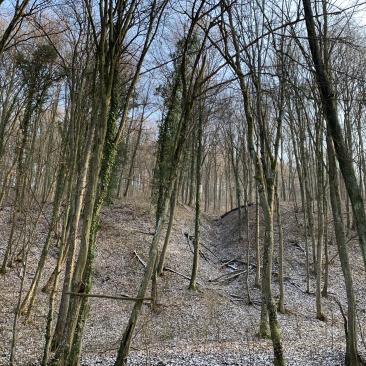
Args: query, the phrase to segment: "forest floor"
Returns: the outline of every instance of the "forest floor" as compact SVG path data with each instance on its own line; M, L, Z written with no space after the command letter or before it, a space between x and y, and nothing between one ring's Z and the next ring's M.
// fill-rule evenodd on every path
M227 365L272 365L272 346L270 340L261 340L257 336L260 314L260 290L254 286L255 269L254 246L255 206L250 205L250 243L252 250L249 282L252 305L247 305L245 274L246 266L246 243L239 243L237 229L238 215L236 210L223 217L204 216L202 220L202 254L200 259L199 292L188 291L189 281L185 278L190 276L193 253L193 245L189 238L193 233L194 212L192 208L179 204L172 236L166 266L176 272L166 271L159 281L159 302L157 310L153 313L145 304L134 336L129 365L191 365L204 366ZM285 285L287 313L278 315L283 337L283 344L288 365L297 366L317 365L330 366L343 365L345 348L343 320L338 307L332 297L336 297L346 310L345 294L342 275L332 232L329 220L329 297L323 299L326 322L315 319L315 278L312 274L310 295L306 293L305 261L302 213L295 210L292 204L281 204L285 250ZM104 209L97 244L92 293L98 294L135 296L144 270L139 258L146 261L153 228L154 217L152 207L141 203L123 203ZM120 339L132 308L131 302L106 299L92 298L90 313L85 330L82 365L113 365ZM17 357L18 365L36 365L42 354L45 324L48 308L48 296L39 290L33 310L27 322L21 318L18 324ZM0 365L7 365L11 340L14 309L18 300L20 282L19 269L15 267L0 279ZM359 323L362 333L366 332L365 274L357 241L351 239L349 243L358 307ZM39 224L36 239L28 259L27 276L24 288L28 289L47 231L47 222L44 218ZM0 211L0 258L2 259L9 231L10 207ZM44 285L54 265L56 249L52 249L42 281ZM274 262L273 272L274 294L278 294L277 277L277 266ZM279 249L277 230L275 236L275 250ZM365 349L360 337L360 350L363 354Z

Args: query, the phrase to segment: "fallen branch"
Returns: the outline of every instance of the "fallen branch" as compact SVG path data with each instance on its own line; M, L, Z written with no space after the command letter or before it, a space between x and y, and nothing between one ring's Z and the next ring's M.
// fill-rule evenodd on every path
M237 301L241 300L239 301L244 301L246 300L242 297L238 295L232 294L228 294Z
M187 244L192 254L194 254L194 243L192 239L190 239L194 237L188 234L190 233L186 232L183 232L182 230L183 235L185 236L187 240ZM204 260L208 261L208 260L205 255L201 250L199 250L199 254ZM191 245L192 242L192 247ZM203 247L202 243L201 244Z
M305 250L298 242L290 241L290 245L291 244L304 253L306 252Z
M235 258L224 262L220 267L221 268L225 267L226 266L232 262L235 261L237 261Z
M284 280L293 286L304 294L307 294L307 292L305 291L298 285L290 279L288 278L284 278Z
M225 266L235 271L236 270L238 270L238 268L231 264L228 264Z
M227 267L234 269L233 266L232 262L236 262L237 264L244 265L246 268L247 266L247 262L239 259L233 258L233 259L226 261L220 266L220 268ZM256 264L252 263L249 263L249 266L253 268L256 268ZM238 269L237 267L236 269Z
M147 235L154 236L155 233L153 232L149 232L138 230L133 230L132 233L139 233Z
M222 219L233 212L238 210L238 207L236 207L220 216L221 220ZM251 205L255 205L252 203L248 203L248 207L253 206ZM247 206L243 205L239 207L241 208L242 209L243 209Z
M333 264L335 259L340 255L337 253L329 260L328 259L328 264ZM325 262L323 265L323 271L325 267Z
M190 277L185 275L181 273L176 271L169 267L164 267L164 271L167 271L178 275L190 281ZM134 254L142 265L146 268L146 262L140 257L136 251L134 251ZM202 284L198 282L197 283L202 286Z
M234 279L247 271L244 270L238 270L236 271L224 274L212 280L209 281L211 282L221 282L228 281Z
M345 334L347 337L348 331L348 320L346 315L343 309L341 302L337 299L335 295L331 296L329 296L338 306L341 314L344 321L344 326Z
M190 277L185 275L181 273L176 271L169 267L164 267L164 270L178 275L190 281L191 279ZM202 284L197 281L198 285L202 286Z
M189 232L184 232L182 229L182 234L186 237L187 241L187 244L191 252L194 253L194 236L189 234ZM201 241L200 244L201 247L204 248L213 255L216 259L220 260L218 256L206 245ZM204 260L209 261L208 257L204 254L202 250L200 250L200 254ZM192 247L191 245L192 242Z
M242 301L247 302L247 299L235 294L229 294L233 299L231 300L236 301ZM261 305L261 301L259 300L251 300L251 304L256 305Z
M126 296L118 296L99 294L90 294L74 292L66 292L66 294L73 296L87 297L94 298L99 298L110 299L128 301L150 301L153 299L151 298L138 298Z
M218 256L209 248L203 243L201 241L201 246L210 252L216 259L220 260Z
M140 257L136 251L134 251L134 254L142 265L146 268L146 262Z

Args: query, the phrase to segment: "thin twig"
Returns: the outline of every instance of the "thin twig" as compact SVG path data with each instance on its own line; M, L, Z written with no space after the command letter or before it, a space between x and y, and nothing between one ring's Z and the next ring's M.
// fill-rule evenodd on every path
M134 251L134 254L142 265L146 268L146 262L138 255L136 251Z

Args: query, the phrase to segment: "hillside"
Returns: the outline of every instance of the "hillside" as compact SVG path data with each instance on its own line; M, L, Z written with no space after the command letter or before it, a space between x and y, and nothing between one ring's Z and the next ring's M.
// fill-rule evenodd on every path
M130 360L130 365L272 365L272 346L270 340L260 340L256 335L260 314L260 290L254 287L254 257L251 262L250 285L253 305L246 305L245 280L245 246L237 241L237 211L233 211L223 218L205 216L202 223L203 242L199 278L199 292L188 291L188 278L190 274L193 249L189 237L193 232L194 210L179 204L166 264L169 269L159 281L159 303L157 311L152 313L148 305L144 307L133 342ZM340 300L345 308L345 294L342 275L336 253L336 248L330 235L330 248L329 298L324 300L327 322L315 320L315 297L313 293L305 294L305 274L301 215L289 204L282 204L285 244L285 285L287 314L279 316L283 337L285 353L289 365L342 365L344 361L344 340L343 319L332 296ZM141 204L126 203L107 208L103 211L100 231L97 242L97 254L93 279L94 283L92 294L135 296L144 269L143 262L147 256L153 225L153 212L151 207ZM117 348L132 306L131 302L108 299L91 298L90 315L87 322L83 346L83 365L113 365ZM47 295L39 291L34 309L26 325L21 318L19 325L17 360L23 360L21 365L36 365L42 354L43 336L48 306ZM0 279L0 365L6 365L12 333L13 311L17 303L20 280L16 268ZM358 300L359 321L364 332L366 307L364 273L356 240L349 243L355 280L355 289ZM24 288L28 287L45 234L46 220L40 222L37 240L28 259L27 278ZM1 229L3 239L7 237L9 210L5 209L1 214ZM249 208L253 232L255 209L253 204ZM274 294L278 292L276 281L276 264L273 269ZM54 263L52 256L47 265L47 276ZM3 253L5 243L2 239L0 248ZM249 240L254 244L254 231ZM315 285L312 277L312 292Z

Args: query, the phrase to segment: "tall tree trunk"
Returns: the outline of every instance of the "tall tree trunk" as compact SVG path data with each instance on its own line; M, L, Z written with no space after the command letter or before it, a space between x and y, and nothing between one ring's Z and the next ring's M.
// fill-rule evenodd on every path
M67 316L70 300L70 295L68 294L71 290L71 286L75 263L75 255L77 235L85 191L87 176L91 154L91 149L93 137L93 130L92 127L89 131L87 140L85 146L84 159L78 167L80 172L75 188L71 213L72 220L66 246L67 250L66 264L64 280L61 299L59 307L58 316L51 346L51 350L55 351L60 345L64 332L67 320Z
M114 366L123 366L127 365L127 359L129 351L132 338L143 303L147 288L154 270L157 256L158 252L158 245L159 241L165 214L165 207L162 207L162 211L155 227L155 231L153 239L150 247L149 256L143 279L141 282L137 296L138 299L135 303L126 328L121 341L120 346L118 350L117 356ZM163 206L167 206L166 202Z
M26 179L25 163L27 155L27 149L29 136L29 131L31 122L32 114L35 108L34 105L34 99L35 91L34 80L32 80L27 95L26 107L25 109L24 116L21 122L21 130L22 134L17 158L16 187L13 208L11 230L4 256L2 265L0 270L0 274L5 274L7 265L9 265L11 261L11 256L13 252L13 242L15 230L15 227L18 215L21 209L26 183Z
M317 208L318 228L317 245L316 268L316 315L317 319L321 320L325 320L325 317L323 313L322 301L321 292L321 284L323 271L322 270L322 266L324 231L324 223L323 200L323 190L324 186L323 181L323 157L321 145L322 143L322 127L319 120L316 127L316 143L317 145L316 150L317 160L316 164L317 168Z
M255 282L255 286L259 288L260 287L261 279L261 261L260 240L260 226L259 205L259 197L258 190L256 187L255 192L255 236L256 258L256 269Z
M278 308L279 312L283 314L286 312L284 302L285 302L284 279L284 248L283 231L281 218L280 205L279 199L277 190L275 194L276 203L277 223L279 236L278 259L278 264L279 270L278 274L279 278L279 297Z
M354 292L352 275L347 246L342 214L342 207L339 188L339 183L336 165L335 154L333 143L332 143L330 134L328 131L327 140L327 147L329 166L329 181L330 195L336 240L342 271L344 276L348 306L348 320L345 331L346 335L346 355L345 364L348 366L358 366L360 363L357 348L356 315L356 304Z
M203 113L202 106L200 106L200 114L198 120L197 148L196 165L196 177L195 208L195 225L194 254L192 268L190 283L189 288L194 291L197 290L197 277L199 268L200 248L200 202L201 196L200 192L201 186L201 173L203 149L202 145L203 125Z
M163 246L160 256L157 269L157 273L159 276L163 275L164 269L165 259L169 243L169 241L171 233L174 220L175 208L176 206L178 186L178 179L173 190L172 196L170 199L170 205L169 220Z
M138 147L139 147L142 134L144 118L144 109L140 120L139 128L136 141L133 152L131 158L129 172L127 178L125 189L123 196L126 197L128 192L133 175L135 160L137 153Z
M94 209L97 196L99 174L102 162L104 145L107 129L108 113L110 96L106 93L101 99L101 110L99 111L98 122L96 129L93 146L93 150L91 163L95 173L89 175L87 183L85 204L83 218L83 224L80 247L78 257L73 276L71 288L71 292L78 293L84 293L87 285L83 280L84 272L87 267L91 240L91 235L94 229L93 224ZM79 296L72 296L70 299L67 319L62 341L53 361L54 365L62 366L71 365L77 361L73 358L74 354L71 352L78 323L82 300Z
M304 11L308 36L308 40L315 69L319 92L321 96L321 100L328 127L331 134L339 164L351 203L363 258L364 266L366 269L366 217L364 205L360 187L357 181L352 161L345 145L341 126L339 120L336 103L335 96L330 79L323 62L320 52L315 29L313 13L310 0L303 0Z
M285 365L283 355L281 338L279 325L277 317L277 308L272 295L272 262L274 242L273 233L273 193L270 187L269 191L268 204L262 192L260 195L263 209L265 230L264 243L263 265L262 288L263 298L267 304L268 320L274 353L274 366L281 366Z

